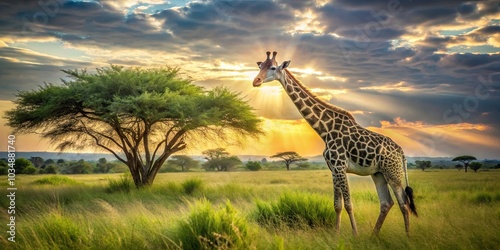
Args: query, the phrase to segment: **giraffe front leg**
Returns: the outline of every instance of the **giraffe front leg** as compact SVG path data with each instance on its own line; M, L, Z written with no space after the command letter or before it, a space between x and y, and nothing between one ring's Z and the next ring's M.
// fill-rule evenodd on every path
M333 181L334 185L334 208L336 213L335 224L335 232L338 233L340 232L341 216L342 209L343 205L343 201L342 192L341 188L336 185L335 182L336 184L335 177Z

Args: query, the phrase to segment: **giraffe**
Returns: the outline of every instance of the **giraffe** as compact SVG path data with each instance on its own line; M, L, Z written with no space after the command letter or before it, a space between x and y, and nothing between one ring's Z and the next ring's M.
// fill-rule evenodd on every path
M394 194L404 218L406 234L409 235L409 214L412 213L417 216L416 208L413 199L413 191L408 182L406 159L402 148L390 138L366 129L360 126L348 111L324 101L316 96L298 80L294 76L287 68L290 64L290 59L278 65L276 59L277 52L273 52L272 59L268 50L266 61L257 63L260 70L253 82L253 87L258 87L267 82L278 80L303 117L325 143L325 148L323 155L332 174L334 190L334 206L336 214L335 223L335 232L340 232L342 205L348 214L354 236L358 232L354 216L348 181L346 174L350 173L363 176L370 175L375 185L380 202L380 212L373 231L373 235L378 235L382 225L389 211L394 204L389 191L389 185ZM403 188L401 180L404 174L407 188Z

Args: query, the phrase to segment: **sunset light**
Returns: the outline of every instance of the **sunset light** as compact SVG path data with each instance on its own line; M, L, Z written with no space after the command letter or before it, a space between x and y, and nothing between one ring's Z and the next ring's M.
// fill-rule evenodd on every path
M248 154L270 154L280 150L296 151L306 155L320 155L322 151L318 136L308 127L279 82L273 81L254 89L252 82L259 70L255 62L265 60L265 51L278 51L277 62L292 60L288 70L319 98L352 113L360 125L389 136L402 145L408 155L449 156L468 151L480 157L499 158L500 147L494 142L500 139L498 104L498 73L494 70L500 59L500 39L498 33L498 7L488 1L476 3L462 1L445 3L439 9L417 2L401 3L397 11L386 17L387 6L368 1L362 4L342 2L318 1L168 1L75 1L57 6L57 13L49 13L38 5L9 3L3 16L4 30L0 36L1 114L14 107L16 92L36 89L45 82L58 84L67 77L60 69L86 69L91 72L111 64L127 67L178 67L184 77L207 89L224 86L240 94L265 121L266 135L258 142L233 151ZM54 151L53 146L31 133L18 142L29 151ZM450 16L424 15L418 11L442 11ZM11 130L3 120L0 129L4 134ZM422 150L428 145L434 143L433 150ZM31 13L38 13L37 19Z

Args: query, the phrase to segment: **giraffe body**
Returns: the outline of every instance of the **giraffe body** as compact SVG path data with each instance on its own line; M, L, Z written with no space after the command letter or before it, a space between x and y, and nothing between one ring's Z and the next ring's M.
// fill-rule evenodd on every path
M267 52L267 59L263 62L258 62L260 72L254 80L253 85L258 86L265 82L277 80L281 83L284 89L303 117L322 139L325 143L325 149L323 155L332 173L334 188L334 206L337 214L336 219L336 229L340 231L340 215L343 205L349 216L353 232L357 235L357 229L353 211L348 182L346 174L351 173L363 176L371 175L376 187L380 202L380 213L373 233L378 234L387 214L394 203L389 192L389 185L393 191L403 215L407 234L409 230L409 212L416 214L412 191L408 184L408 180L406 175L407 186L404 190L401 180L406 172L406 159L402 148L390 138L366 129L358 124L350 113L320 99L311 92L286 69L291 61L286 61L278 66L275 59L276 51L270 59L270 52Z

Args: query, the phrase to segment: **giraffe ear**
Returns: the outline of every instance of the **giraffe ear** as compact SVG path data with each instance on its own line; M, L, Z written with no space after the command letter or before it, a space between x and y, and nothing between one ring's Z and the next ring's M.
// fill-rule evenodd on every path
M258 63L257 61L257 64L260 68L260 65L263 63L259 61Z
M281 70L287 68L289 65L291 61L292 60L287 60L289 61L284 61L279 67Z

